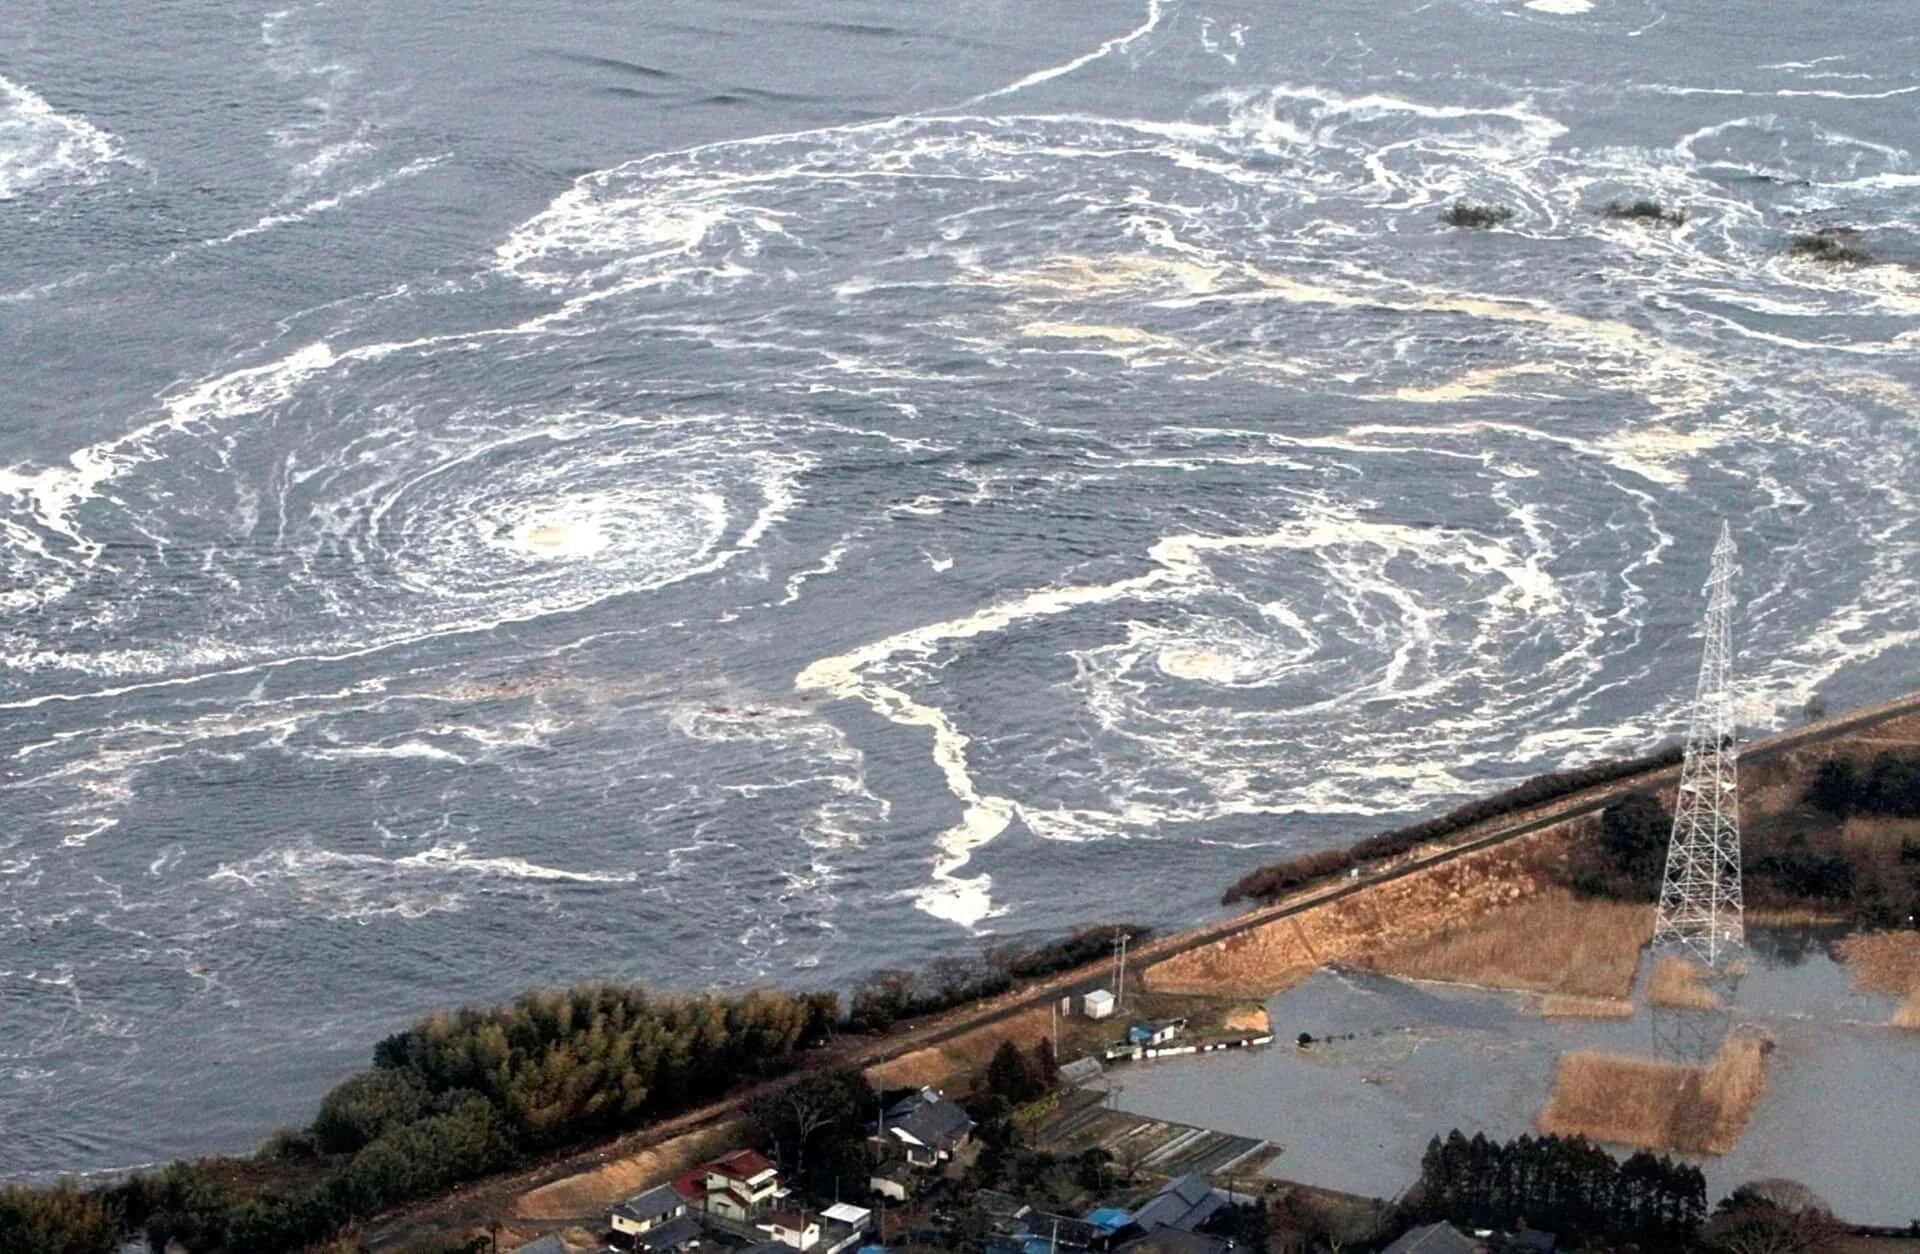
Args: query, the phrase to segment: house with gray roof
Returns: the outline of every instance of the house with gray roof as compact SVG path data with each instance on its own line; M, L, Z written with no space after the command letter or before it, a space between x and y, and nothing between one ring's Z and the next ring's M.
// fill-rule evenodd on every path
M1443 1221L1409 1230L1385 1248L1382 1254L1485 1254L1486 1245L1462 1233L1450 1224Z
M878 1134L889 1146L903 1151L908 1162L918 1167L933 1167L949 1159L969 1141L974 1125L964 1110L935 1089L925 1088L898 1101L883 1113Z
M1163 1229L1174 1229L1187 1232L1194 1232L1227 1203L1203 1176L1188 1174L1169 1181L1155 1196L1133 1213L1132 1222L1144 1232L1150 1234Z

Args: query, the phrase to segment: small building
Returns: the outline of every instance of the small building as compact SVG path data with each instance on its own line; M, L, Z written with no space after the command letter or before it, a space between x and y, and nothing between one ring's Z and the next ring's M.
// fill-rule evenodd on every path
M902 1160L877 1169L869 1176L868 1187L874 1195L900 1202L908 1201L911 1188L912 1169Z
M1194 1232L1225 1205L1225 1199L1201 1176L1188 1174L1169 1181L1155 1196L1133 1213L1132 1222L1147 1234L1170 1228L1186 1232Z
M820 1223L798 1212L776 1211L765 1216L754 1224L756 1230L766 1234L771 1240L794 1250L809 1251L819 1244L821 1235Z
M1464 1234L1445 1221L1410 1229L1386 1247L1382 1254L1485 1254L1485 1244Z
M1099 1020L1111 1017L1115 1010L1115 998L1113 992L1103 989L1087 993L1083 998L1083 1013L1088 1019Z
M636 1237L688 1215L689 1200L671 1185L662 1185L636 1195L612 1207L609 1213L609 1224L616 1237Z
M1132 1221L1131 1215L1122 1209L1111 1207L1099 1207L1089 1212L1083 1219L1086 1223L1110 1235L1116 1233Z
M949 1159L970 1140L974 1122L959 1106L934 1089L926 1088L899 1101L884 1112L878 1134L890 1147L902 1150L909 1164L929 1169Z
M1186 1019L1173 1019L1165 1021L1143 1023L1132 1026L1129 1030L1129 1042L1135 1046L1150 1047L1162 1044L1177 1037L1186 1028Z
M1065 1064L1057 1070L1057 1080L1065 1087L1082 1087L1099 1079L1104 1073L1104 1069L1099 1059L1091 1057L1084 1057Z
M823 1211L821 1216L823 1220L844 1225L855 1230L864 1232L872 1226L872 1210L846 1203L837 1203Z

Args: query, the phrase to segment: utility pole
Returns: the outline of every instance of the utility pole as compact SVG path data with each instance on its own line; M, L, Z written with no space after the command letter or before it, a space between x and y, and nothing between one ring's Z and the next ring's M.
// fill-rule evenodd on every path
M1654 946L1684 946L1717 972L1745 945L1737 780L1736 717L1731 686L1731 618L1736 554L1729 527L1723 522L1705 589L1708 601L1703 653L1674 812L1674 819L1655 925Z
M1115 1007L1117 1011L1124 1007L1126 960L1126 952L1130 938L1123 930L1115 929Z

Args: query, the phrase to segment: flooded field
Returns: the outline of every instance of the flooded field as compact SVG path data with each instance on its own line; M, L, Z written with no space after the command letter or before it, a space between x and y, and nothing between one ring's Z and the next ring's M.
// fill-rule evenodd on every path
M1817 929L1756 930L1749 967L1727 1012L1649 1011L1641 988L1632 1019L1548 1019L1533 995L1403 981L1352 971L1321 972L1269 1004L1279 1045L1269 1050L1143 1064L1114 1073L1121 1109L1266 1139L1284 1148L1271 1173L1307 1183L1389 1198L1413 1183L1427 1140L1455 1128L1505 1138L1533 1131L1563 1052L1594 1049L1696 1063L1733 1027L1756 1027L1774 1041L1764 1094L1738 1147L1725 1157L1700 1159L1715 1200L1748 1179L1780 1175L1804 1181L1854 1223L1905 1223L1920 1213L1920 1140L1913 1137L1914 1093L1920 1092L1920 1034L1886 1026L1896 1002L1859 993L1829 948L1840 932ZM1309 1049L1290 1044L1304 1031L1317 1039Z

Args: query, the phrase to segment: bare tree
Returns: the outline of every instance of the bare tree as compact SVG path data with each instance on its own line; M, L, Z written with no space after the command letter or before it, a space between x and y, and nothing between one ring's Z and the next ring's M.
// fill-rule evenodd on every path
M1827 1205L1803 1183L1771 1177L1744 1185L1734 1191L1704 1228L1702 1234L1708 1243L1731 1254L1822 1254L1833 1247L1846 1232Z

